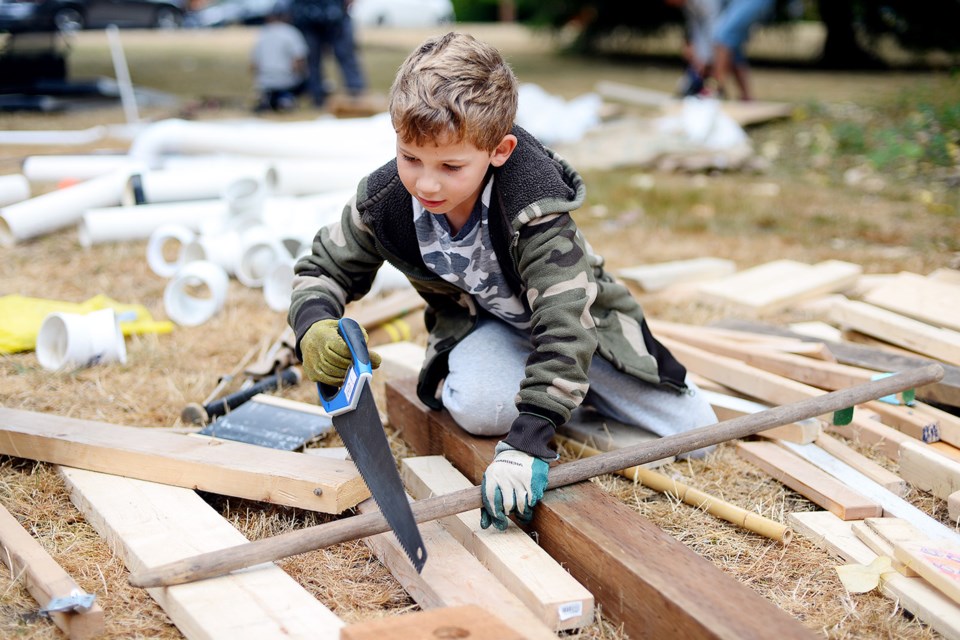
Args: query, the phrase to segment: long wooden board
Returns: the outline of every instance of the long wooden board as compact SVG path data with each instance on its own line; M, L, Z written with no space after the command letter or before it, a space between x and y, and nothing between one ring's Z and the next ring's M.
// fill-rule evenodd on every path
M550 491L537 508L532 527L542 547L592 593L606 616L633 637L725 638L743 640L751 638L812 638L814 634L777 607L721 571L624 504L610 497L589 481ZM416 399L415 382L409 379L387 384L390 421L418 455L444 455L472 482L478 484L492 457L496 440L476 438L464 432L446 412L431 412Z
M78 469L60 467L73 500L88 521L124 560L127 567L133 572L202 553L244 544L247 539L192 490ZM343 622L275 564L269 563L220 577L176 586L147 589L186 638L249 640L336 638Z
M902 607L950 640L960 640L960 609L951 600L920 578L909 577L896 573L881 581L880 591L889 598L900 603ZM851 529L852 522L841 520L827 511L790 513L787 520L798 532L848 562L868 565L878 556L855 536Z
M429 610L363 622L348 626L341 631L340 640L435 640L459 638L473 640L526 640L525 635L507 626L492 612L475 605L463 605Z
M827 346L839 362L870 369L879 372L895 372L929 364L934 360L918 355L906 356L887 350L848 342L826 341ZM960 407L960 367L944 364L945 375L940 381L926 385L917 389L917 397L930 401ZM749 334L756 333L823 342L774 325L748 320L728 318L709 325Z
M25 458L144 480L329 513L339 513L354 506L370 495L353 462L333 460L235 442L189 437L156 429L123 426L40 413L0 408L0 453Z
M907 272L900 272L896 277L868 291L863 297L863 301L933 325L960 331L960 285L934 280L918 274Z
M555 630L578 629L593 622L594 597L527 535L511 523L506 531L480 528L480 510L476 509L445 518L441 522L448 531L549 627ZM405 485L413 496L418 499L443 494L470 487L472 483L442 456L418 456L402 460L402 474Z
M412 565L392 531L368 537L364 541L416 602L424 609L474 604L495 612L504 623L531 640L552 640L556 635L545 624L499 581L436 520L418 524L419 529L429 554L427 562L419 574ZM361 514L378 509L372 498L357 505Z
M55 598L65 598L77 593L85 593L73 579L19 523L7 509L0 505L0 545L2 549L4 563L10 571L13 578L22 577L23 584L34 599L45 609ZM105 629L104 609L95 601L87 611L54 611L50 613L51 620L72 640L84 640L102 635Z
M772 442L743 442L738 444L738 453L777 480L844 520L858 520L867 517L878 517L882 515L882 507L874 501L866 498L814 466L773 443Z

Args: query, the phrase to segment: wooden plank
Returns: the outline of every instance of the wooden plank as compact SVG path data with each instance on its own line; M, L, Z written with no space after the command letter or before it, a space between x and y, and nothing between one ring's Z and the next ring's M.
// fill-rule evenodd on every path
M594 597L524 532L511 523L506 531L480 528L480 510L476 509L442 519L443 526L498 579L550 628L556 630L578 629L593 622ZM402 475L405 485L413 496L418 499L444 494L469 487L473 484L442 456L421 456L402 459Z
M52 600L85 593L72 578L20 524L6 508L0 506L0 546L3 550L5 563L10 571L12 580L16 582L21 581L27 590L42 608L46 608ZM96 601L87 611L52 611L49 618L72 640L84 640L102 635L105 630L104 609Z
M946 500L951 493L960 490L960 463L940 454L921 443L903 443L901 447L900 466L900 475L909 483L919 489L930 492L937 497Z
M894 545L895 558L903 563L910 569L915 571L924 579L956 603L960 603L960 545L941 541L923 541L919 542L899 542Z
M544 640L555 639L555 634L500 582L436 520L417 525L430 555L421 573L417 573L394 534L387 532L364 538L365 542L415 601L425 609L473 604L496 613L504 623L527 638ZM378 509L372 498L357 505L361 514Z
M895 372L929 364L934 360L916 354L908 356L897 354L871 347L840 341L833 341L825 343L839 362L869 369L879 372ZM917 397L929 401L960 407L960 367L944 364L945 374L940 381L926 385L917 389ZM783 337L794 337L811 340L806 336L766 323L742 319L727 318L710 325L711 328L723 328ZM820 341L820 337L812 340Z
M960 541L960 535L927 514L843 462L834 457L816 445L795 445L791 443L781 443L782 446L828 473L856 491L881 505L886 516L898 517L909 522L929 538Z
M203 553L244 544L247 539L192 490L77 469L60 467L71 497L86 519L123 559L128 569L135 572ZM266 563L224 576L175 586L147 589L186 638L228 638L238 640L336 637L344 623L275 564Z
M237 442L185 437L159 429L129 427L33 412L0 408L0 453L100 472L329 513L341 513L370 495L353 463L309 456Z
M699 290L707 299L741 306L756 312L766 312L782 309L798 302L828 293L842 291L856 282L863 270L858 264L834 260L830 260L811 265L789 260L775 260L737 273L724 279L700 285Z
M882 515L882 507L875 502L861 495L811 464L771 442L738 442L737 449L739 454L774 478L800 494L844 520L851 520Z
M774 405L780 405L827 393L822 390L752 366L734 358L713 353L661 335L660 340L690 371L717 381L736 391ZM867 444L881 443L889 457L896 459L899 454L899 442L910 437L883 426L855 412L852 421L840 432L851 439L858 438ZM823 420L831 420L833 416L823 416Z
M865 293L862 298L864 302L940 327L960 331L960 286L928 278L918 274L907 272L901 272L891 279Z
M960 444L960 416L958 416L923 402L915 402L911 408L917 415L923 415L935 422L941 440L954 445Z
M953 445L943 441L931 443L928 446L933 450L955 461L960 461L960 449Z
M895 570L904 575L910 577L918 577L917 573L909 568L894 557L894 548L892 543L866 524L866 521L854 521L851 529L855 536L874 552L880 556L885 556L891 558L891 565ZM866 519L869 520L879 520L877 519Z
M617 275L622 278L638 285L645 291L650 292L660 291L674 284L681 283L699 282L729 275L737 271L734 261L711 257L700 257L686 260L679 260L660 263L639 265L618 270Z
M955 365L960 364L960 332L933 326L862 302L848 300L832 306L831 319L840 324L918 353Z
M920 578L908 577L896 572L881 581L880 590L884 595L898 603L916 617L950 640L960 640L960 607ZM878 555L856 538L851 529L853 523L843 521L827 511L788 514L788 522L801 534L848 562L869 565Z
M777 607L728 576L624 504L610 497L592 483L586 482L550 491L536 510L532 527L541 546L594 595L606 618L623 627L625 633L635 637L726 638L811 638L814 634ZM386 385L391 421L411 447L421 455L443 454L472 482L478 484L493 455L495 438L476 438L463 431L446 412L428 411L416 398L414 382L408 379Z
M525 640L525 636L506 625L493 612L474 605L463 605L429 610L396 616L390 616L347 626L340 632L340 640L435 640L459 638L473 640Z
M853 523L853 525L850 529L860 542L866 545L875 553L879 556L885 556L890 558L890 565L897 571L910 578L916 578L919 574L909 567L893 557L893 544L888 540L868 526L866 520L860 520ZM882 520L885 518L867 518L867 520ZM897 518L887 518L894 521Z
M960 490L949 495L947 499L949 515L954 524L960 522Z
M901 497L905 496L908 490L906 481L894 473L890 471L861 454L839 440L827 434L823 433L816 439L815 444L829 454L863 474L886 489Z
M738 416L752 414L768 409L769 405L701 388L702 395L711 405L720 421L724 421ZM767 430L758 434L763 437L781 439L803 444L812 442L822 435L821 423L813 418Z

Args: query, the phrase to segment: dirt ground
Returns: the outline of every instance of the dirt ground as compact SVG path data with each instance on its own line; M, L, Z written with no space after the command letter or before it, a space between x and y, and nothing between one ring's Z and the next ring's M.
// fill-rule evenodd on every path
M918 272L956 265L960 228L957 188L947 180L925 180L915 175L887 176L879 191L846 181L838 158L822 159L803 140L818 133L822 117L895 101L906 93L936 90L945 75L936 71L830 72L758 64L753 71L759 99L794 103L800 107L797 118L749 130L766 168L757 172L672 173L645 167L586 173L589 197L577 221L611 268L704 256L732 259L742 268L783 257L810 263L836 258L862 264L866 273ZM32 352L0 356L0 406L155 429L181 428L181 407L203 398L252 346L269 344L284 329L284 316L265 307L261 293L232 281L224 311L200 327L178 327L171 333L128 338L128 362L53 374L41 368ZM721 568L827 638L933 638L939 636L878 594L847 595L831 568L838 562L801 537L785 548L620 478L604 477L595 481ZM0 500L86 590L95 594L107 613L107 638L178 638L180 634L145 592L127 586L124 565L74 508L54 467L6 456L0 462ZM134 84L176 96L175 105L141 105L142 118L245 119L252 98L246 66L254 29L177 33L123 32L124 45ZM79 302L104 292L118 301L144 304L158 320L165 318L162 297L166 281L150 271L144 258L145 241L81 248L72 228L0 250L0 293ZM284 560L279 564L345 621L354 622L417 608L362 543L350 543ZM576 97L602 78L670 92L680 72L670 60L584 60L554 56L551 41L511 29L477 27L478 34L501 47L520 77L564 98ZM705 460L667 465L667 474L776 520L815 506L742 461L728 445ZM251 540L319 522L324 516L261 503L204 496ZM125 114L116 100L49 114L0 113L0 130L80 130L99 125L123 125ZM0 570L0 637L55 638L60 634L50 622L35 615L36 606L21 582ZM424 34L386 31L359 34L373 91L384 95L399 61ZM696 298L637 293L649 314L665 320L701 324L742 313L706 304ZM0 175L16 172L29 155L124 151L130 141L119 135L85 146L0 146ZM72 77L114 76L103 33L83 33L70 45ZM567 637L620 639L627 636L602 617L595 625ZM806 307L758 318L779 323L823 318L822 309ZM935 517L947 520L945 503L916 491L909 499ZM284 391L286 397L315 403L309 384ZM321 114L308 108L276 119L309 119ZM397 456L408 455L401 442L395 441Z

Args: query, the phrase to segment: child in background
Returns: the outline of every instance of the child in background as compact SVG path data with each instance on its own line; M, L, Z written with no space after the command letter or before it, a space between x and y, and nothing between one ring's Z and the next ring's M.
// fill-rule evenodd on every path
M389 110L397 138L397 156L362 180L338 223L319 229L311 253L298 261L288 319L295 332L306 377L340 387L351 359L336 326L346 304L365 295L384 260L400 269L427 303L428 348L417 386L418 397L432 409L445 408L468 433L499 438L495 458L484 473L482 525L506 529L510 514L529 519L547 484L548 464L558 457L550 442L554 433L584 403L607 417L665 436L716 422L712 409L687 379L684 367L651 334L640 307L627 289L605 272L602 258L594 254L570 215L584 203L585 187L577 171L514 123L518 98L516 77L497 50L463 34L451 33L425 41L404 61L389 93Z
M272 8L265 21L251 54L251 70L255 77L255 86L259 93L259 99L255 111L288 111L296 108L296 98L303 92L305 84L307 45L300 31L287 22L288 8L283 0L279 0Z

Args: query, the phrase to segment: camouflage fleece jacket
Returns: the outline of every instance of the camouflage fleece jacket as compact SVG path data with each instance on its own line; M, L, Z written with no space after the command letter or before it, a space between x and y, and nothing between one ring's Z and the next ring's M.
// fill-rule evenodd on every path
M570 215L585 199L585 187L580 176L566 162L519 127L514 128L520 144L504 166L493 169L494 186L489 213L491 233L501 268L515 293L526 297L532 310L531 353L516 402L521 414L532 414L546 420L520 421L506 438L511 445L534 455L546 456L555 427L565 423L588 390L588 369L595 351L618 369L647 382L683 391L685 370L651 334L639 305L627 289L604 272L602 258L593 254ZM412 197L400 182L395 159L361 180L356 197L345 207L341 221L321 229L314 240L313 251L298 262L288 319L299 341L312 324L320 320L341 317L346 304L368 293L377 270L386 259L404 273L427 303L425 321L429 332L427 354L418 382L418 397L431 408L440 409L439 387L448 370L448 356L452 348L475 327L481 310L471 296L427 270L421 255L413 223Z

